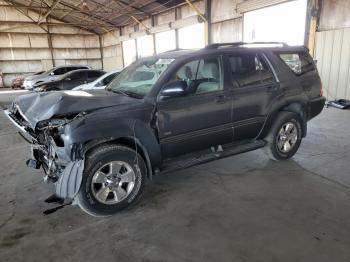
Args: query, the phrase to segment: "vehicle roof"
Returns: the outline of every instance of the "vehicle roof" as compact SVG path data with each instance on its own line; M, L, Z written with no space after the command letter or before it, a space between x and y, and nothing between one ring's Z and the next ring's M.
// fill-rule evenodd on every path
M55 69L69 67L89 67L90 69L90 66L88 65L83 65L75 64L77 65L71 64L73 65L68 65L56 66L51 69Z
M74 73L81 72L87 72L91 71L104 73L106 72L102 70L92 69L76 69L78 70L73 70L64 74L63 77L65 77Z
M68 74L77 72L81 72L88 71L86 72L90 71L93 71L107 73L103 70L97 69L76 69L78 70L73 70L69 72L65 73Z
M278 51L285 52L298 52L307 50L306 46L268 46L252 47L254 46L248 47L243 45L241 46L224 46L216 48L211 48L209 47L201 49L183 50L174 50L155 55L153 57L166 59L175 59L189 56L193 56L202 55L220 52L227 52L248 51L246 50L253 51L267 51L280 52Z

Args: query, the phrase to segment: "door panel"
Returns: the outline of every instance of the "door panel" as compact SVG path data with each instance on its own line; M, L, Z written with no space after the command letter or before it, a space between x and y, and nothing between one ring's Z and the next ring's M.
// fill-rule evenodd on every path
M174 79L188 82L188 94L181 97L174 97L159 101L157 107L157 121L158 133L160 140L162 152L165 157L171 157L182 154L209 148L216 145L228 143L233 141L232 124L231 120L232 104L232 97L223 86L223 76L221 62L220 65L220 78L218 75L218 71L215 67L215 62L210 58L206 58L197 63L189 62L180 69ZM195 76L190 72L195 72ZM217 58L213 59L218 61Z
M259 133L262 128L268 113L271 104L278 92L278 84L277 83L271 84L258 85L250 87L240 88L236 88L233 92L234 99L233 100L233 106L234 114L233 112L234 135L234 140L250 139L255 138Z
M232 141L233 137L231 119L231 102L228 98L224 103L223 100L224 92L219 92L215 94L207 94L199 96L170 99L159 104L157 114L159 135L163 154L169 157L207 148L211 146L228 143Z
M262 128L267 117L270 107L277 97L278 98L281 92L279 87L279 83L276 80L266 59L261 55L254 52L247 52L245 53L233 54L227 57L228 68L231 68L231 72L233 96L233 114L234 136L234 140L254 139L258 135Z

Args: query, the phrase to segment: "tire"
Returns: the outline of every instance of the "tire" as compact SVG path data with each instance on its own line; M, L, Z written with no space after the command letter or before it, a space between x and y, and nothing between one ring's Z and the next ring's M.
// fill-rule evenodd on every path
M265 150L271 159L276 160L286 160L294 156L298 149L301 143L302 137L302 120L298 114L291 112L284 111L280 112L271 128L270 132L265 139L267 141L267 145L265 146ZM296 138L294 137L296 133Z
M107 144L97 148L87 156L80 189L76 197L76 202L82 210L91 215L101 217L113 215L122 210L135 204L140 197L144 189L147 170L144 160L137 152L130 148L125 146L111 144ZM131 181L133 177L133 182L125 182L126 180ZM117 175L112 175L114 173Z

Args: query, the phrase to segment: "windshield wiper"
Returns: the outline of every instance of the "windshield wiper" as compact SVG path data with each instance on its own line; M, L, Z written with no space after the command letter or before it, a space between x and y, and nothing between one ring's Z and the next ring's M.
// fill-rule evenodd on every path
M143 98L143 96L139 94L129 91L123 90L118 90L108 89L108 91L111 91L115 93L121 94L125 96L131 97L139 99Z

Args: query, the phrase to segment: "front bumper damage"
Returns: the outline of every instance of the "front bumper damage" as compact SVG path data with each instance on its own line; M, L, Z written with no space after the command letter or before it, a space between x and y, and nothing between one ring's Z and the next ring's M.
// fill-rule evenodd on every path
M22 137L24 137L27 142L31 143L32 158L26 161L28 166L37 169L42 168L45 173L44 180L47 183L52 182L55 186L55 190L54 194L57 199L66 200L73 200L79 191L81 184L84 167L84 158L80 156L77 152L79 148L76 144L70 145L57 145L55 139L44 130L39 131L31 129L21 111L13 106L12 110L3 110L8 119L15 125Z

